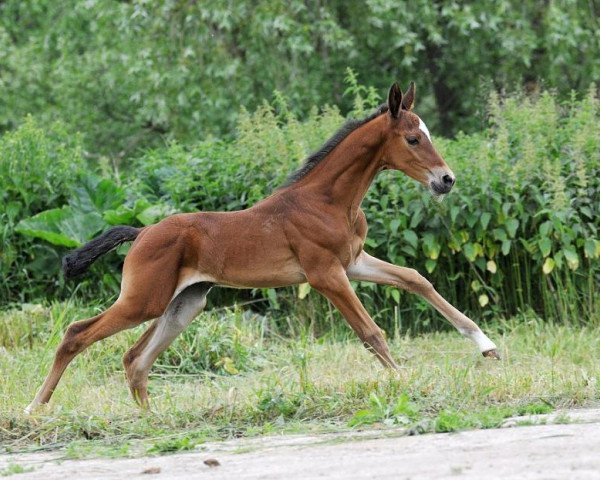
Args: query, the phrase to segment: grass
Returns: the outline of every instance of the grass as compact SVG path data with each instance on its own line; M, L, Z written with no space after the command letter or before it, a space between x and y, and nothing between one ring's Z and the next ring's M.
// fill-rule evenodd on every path
M0 476L9 476L28 472L33 471L33 467L23 467L22 465L11 463L5 468L0 470Z
M509 416L545 413L557 408L600 404L600 325L594 321L584 327L546 323L530 314L483 327L499 345L504 358L500 363L482 358L472 344L453 331L431 333L414 337L402 334L389 342L392 352L403 367L396 373L386 372L343 326L316 340L307 330L292 339L279 335L265 317L252 318L238 310L210 312L200 317L157 363L150 380L152 412L140 411L130 398L120 362L122 354L142 330L125 332L92 347L69 366L50 404L31 417L23 414L23 409L33 397L49 367L61 330L74 319L94 313L94 309L57 304L1 313L0 322L11 335L0 338L0 452L63 448L67 457L104 456L128 456L189 450L208 440L288 432L340 431L375 426L402 426L411 434L497 427Z

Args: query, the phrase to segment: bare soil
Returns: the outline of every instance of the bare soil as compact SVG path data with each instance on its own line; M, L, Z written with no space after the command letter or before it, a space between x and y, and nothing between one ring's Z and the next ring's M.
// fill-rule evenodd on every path
M69 478L102 479L107 480L129 478L186 479L296 479L319 478L342 479L366 478L387 479L431 479L450 478L473 479L489 478L540 479L600 479L600 409L587 409L514 419L506 422L506 428L455 433L408 436L397 430L373 430L348 434L294 435L241 439L201 445L196 451L159 457L122 459L60 460L60 453L0 455L0 472L12 463L34 470L13 478L28 479L61 480ZM539 423L533 426L515 426L524 420Z

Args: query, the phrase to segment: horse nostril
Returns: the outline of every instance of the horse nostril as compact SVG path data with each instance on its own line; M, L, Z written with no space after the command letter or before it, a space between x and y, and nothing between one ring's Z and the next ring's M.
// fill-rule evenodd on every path
M442 179L443 183L448 186L452 186L455 182L455 178L450 175L447 174L442 177Z

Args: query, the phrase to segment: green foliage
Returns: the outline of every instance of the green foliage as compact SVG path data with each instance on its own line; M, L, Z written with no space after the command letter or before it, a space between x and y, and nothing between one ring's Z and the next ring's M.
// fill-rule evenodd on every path
M268 195L283 183L288 175L302 163L308 152L317 149L327 137L345 121L336 108L326 107L320 112L315 109L308 120L300 123L293 114L286 110L287 105L282 98L279 104L279 114L272 105L264 104L251 114L242 110L239 122L237 139L233 142L203 142L190 146L173 144L168 147L149 151L134 162L135 179L134 188L154 203L170 206L178 211L215 210L234 210L248 207Z
M427 118L432 118L430 125L445 134L465 130L481 129L485 99L490 90L512 89L519 83L531 91L538 91L541 83L566 93L573 88L582 91L599 78L600 68L585 58L589 52L598 52L597 4L574 0L559 3L542 1L525 3L512 0L497 1L492 4L483 1L465 2L372 0L368 2L345 2L342 12L351 19L349 30L354 39L362 39L364 45L354 44L360 53L350 65L363 76L374 70L378 78L368 81L381 89L389 78L416 79L421 97L427 92L426 102L434 101L438 115L437 119L427 110ZM420 103L420 112L426 112Z
M225 374L236 375L242 371L254 368L259 364L261 359L260 347L262 340L258 331L249 329L242 330L240 326L244 316L239 311L225 316L221 316L218 322L203 321L194 323L180 335L172 348L163 353L156 365L156 371L163 373L196 374L208 371L213 371Z
M17 233L17 225L21 219L37 214L49 208L64 205L79 181L73 172L83 172L85 168L80 137L69 135L63 125L57 123L43 129L29 116L19 129L0 136L0 275L2 279L0 286L0 304L8 299L17 301L25 298L42 294L45 290L56 289L59 260L59 252L43 243ZM33 232L37 227L36 216L29 226ZM48 220L56 220L51 213L44 213ZM46 236L49 240L54 232L48 229Z
M19 474L30 472L34 470L34 467L25 467L19 464L13 463L9 463L4 469L0 470L0 476L4 477Z
M592 90L585 98L561 104L548 92L536 99L517 95L501 101L493 95L490 102L490 128L479 134L461 135L455 140L433 139L457 175L459 183L443 203L434 202L426 191L397 172L381 174L369 192L363 205L370 225L365 250L394 263L410 266L426 273L451 302L475 315L511 314L532 308L550 318L584 321L597 306L594 293L598 280L600 197L600 134L597 129L599 102ZM44 239L60 246L76 246L114 223L150 224L175 211L232 210L249 207L282 184L287 176L344 121L336 109L326 107L301 123L287 106L285 99L278 95L277 106L263 105L254 113L242 112L236 141L205 141L188 147L175 143L143 154L121 181L84 172L77 145L65 155L66 163L54 162L48 169L64 168L76 157L79 171L64 173L62 194L48 197L50 210L38 213L44 203L38 199L31 218L13 213L12 227L27 235ZM363 300L387 330L410 323L413 328L428 327L433 313L395 289L364 284L359 286ZM283 315L297 300L296 291L265 292L272 307ZM39 280L40 270L22 261L16 265L37 282L27 294L30 299L40 294L44 279ZM13 140L42 134L30 123L2 139L6 150ZM369 93L350 81L350 94L365 100L355 101L358 109L377 101L363 96ZM31 176L25 192L43 190L47 176ZM109 276L102 282L109 293L117 286L113 275L118 257L112 257ZM37 249L47 249L46 261L56 261L60 252L36 241ZM19 284L8 279L6 298L13 299ZM47 149L13 161L35 162ZM391 306L406 303L405 307L390 315ZM304 302L314 302L314 296L303 291Z
M183 141L197 140L232 130L241 105L253 110L276 89L288 92L295 105L303 104L305 109L324 101L323 74L325 65L339 63L338 56L327 62L324 58L330 52L348 53L351 41L327 8L314 9L301 1L224 2L220 1L183 3L173 0L150 2L139 1L118 3L108 0L54 2L45 0L34 4L11 1L0 6L0 85L2 89L0 125L9 128L18 124L24 112L31 112L46 119L56 114L69 121L72 128L83 131L90 150L122 157L143 146L160 144L164 135Z
M283 0L183 2L174 0L116 2L111 0L40 0L33 2L6 0L0 6L0 129L11 129L20 124L23 116L31 112L45 125L60 117L72 132L82 131L88 151L112 156L117 162L141 148L160 145L164 137L185 143L233 132L240 105L252 111L276 89L289 97L296 113L306 116L312 105L339 104L346 113L357 99L351 95L342 98L344 73L349 66L380 93L395 79L418 81L420 110L430 121L430 127L445 134L481 128L484 100L490 90L500 91L522 85L535 92L541 83L564 94L574 88L581 93L599 77L598 3L579 0L524 2L513 0L465 2L374 0L364 2L296 0Z
M517 414L514 408L492 406L477 412L454 411L456 410L445 409L439 412L437 416L431 422L430 430L438 433L449 432L478 428L499 428L505 419Z
M401 393L394 404L386 404L385 400L380 398L374 391L369 397L369 408L360 410L354 414L347 424L352 427L373 424L373 423L380 422L388 426L397 425L408 425L418 420L420 418L418 405L412 401L406 393Z
M489 406L475 412L462 410L444 409L438 413L436 417L421 423L417 427L424 431L445 432L452 432L469 429L479 428L483 429L490 428L500 428L507 418L520 416L546 414L551 413L554 409L549 403L539 402L525 404L517 407L511 406ZM528 420L520 420L517 424L522 424Z
M526 404L518 408L517 413L521 416L528 415L532 415L547 414L553 411L553 407L550 404L542 402L537 402L533 403Z
M77 187L73 187L67 206L42 212L30 218L21 220L15 229L20 233L33 237L40 238L58 246L62 246L71 248L79 246L91 239L108 226L123 223L132 223L137 220L144 224L156 223L157 216L163 216L163 211L158 215L152 213L160 208L155 205L151 206L146 200L137 200L131 207L127 202L125 190L109 178L100 179L94 174L79 172L81 176Z
M200 444L205 440L201 436L199 437L194 435L182 436L184 437L161 440L152 444L147 450L147 454L161 454L192 450L196 448Z
M74 212L70 207L66 207L48 210L27 219L22 220L17 226L16 231L28 236L42 239L55 245L63 246L72 248L77 247L87 238L98 231L98 225L93 226L93 219L89 219L82 215L78 215L79 212ZM72 231L75 229L80 230L72 236L62 232ZM73 236L79 237L78 239L70 238Z

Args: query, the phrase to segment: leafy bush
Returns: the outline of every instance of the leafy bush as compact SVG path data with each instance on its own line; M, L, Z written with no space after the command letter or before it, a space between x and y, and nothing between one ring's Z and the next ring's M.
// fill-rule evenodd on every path
M438 205L413 183L398 185L396 175L382 176L368 194L364 207L371 224L367 249L398 264L413 266L427 273L443 294L459 307L482 314L512 313L532 308L547 316L566 320L585 320L598 304L594 293L599 281L600 176L600 132L597 127L600 112L598 100L592 88L585 98L560 105L554 95L546 93L536 100L520 96L501 101L493 96L490 105L490 128L480 134L459 137L453 141L434 139L458 178L456 188ZM375 297L379 299L381 290L377 288ZM387 288L388 297L395 292Z
M88 151L122 159L143 148L160 145L165 137L187 143L233 132L240 105L253 110L276 89L285 90L296 110L306 117L311 106L331 102L340 105L345 113L350 107L350 100L341 96L341 78L348 65L381 92L394 78L418 81L422 111L431 126L447 135L462 130L480 129L483 103L488 92L522 85L531 90L540 89L540 82L563 93L573 88L582 93L599 76L598 3L581 0L546 2L497 1L491 9L488 1L449 2L378 0L369 2L286 0L187 2L167 0L117 2L113 0L39 0L35 1L5 0L0 3L0 131L16 127L26 113L33 113L44 125L56 118L64 119L71 131L82 131Z
M398 425L407 425L413 423L420 418L418 407L410 398L406 392L401 393L394 404L386 404L384 399L380 398L375 392L372 392L369 397L370 408L360 410L354 414L347 424L352 427L367 425L380 422L387 426Z
M55 288L58 281L59 252L46 244L16 233L16 226L20 219L39 213L51 206L59 206L67 202L78 181L76 173L86 170L82 154L80 137L69 135L62 124L53 124L51 128L41 129L32 118L28 117L19 129L0 136L0 273L2 280L0 287L0 299L18 301L28 297L41 295Z
M135 180L134 187L140 194L156 203L171 207L178 211L215 210L232 210L246 208L268 195L283 183L288 175L301 164L307 153L317 148L344 120L336 108L325 107L321 113L315 109L308 120L301 123L286 109L286 105L281 99L278 114L273 106L264 104L251 114L243 110L240 116L237 139L232 142L213 141L184 146L174 143L167 148L152 150L134 161Z
M600 244L598 237L600 210L600 134L598 130L599 103L592 88L586 97L561 104L553 94L546 93L537 98L518 96L501 100L492 96L488 128L479 134L461 135L455 140L433 139L458 177L456 189L441 203L435 202L423 188L394 171L380 175L368 193L364 205L370 228L365 250L397 264L414 267L427 275L447 299L473 315L488 317L532 309L549 318L583 321L598 305L593 292L598 287ZM149 151L133 162L133 168L124 174L122 187L118 179L86 180L92 188L70 186L69 198L46 205L54 209L21 222L21 231L67 247L62 234L77 243L95 228L118 223L147 224L175 211L230 210L248 207L274 190L310 151L316 148L344 121L336 109L314 110L308 120L301 122L291 113L281 94L274 105L263 104L255 113L241 112L238 137L233 141L206 141L190 146L175 144ZM420 302L395 289L365 284L358 286L365 302L383 328L419 328L443 320ZM266 292L273 312L284 316L297 301L295 289ZM53 222L62 215L72 218L90 215L99 223L75 236L68 223ZM356 110L364 110L377 100L373 97L365 104L365 91L351 83L350 93L356 96ZM319 316L327 314L325 304L310 294L304 302L313 303ZM116 283L110 275L103 285L114 292ZM44 234L43 222L59 237Z

